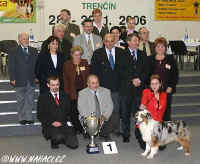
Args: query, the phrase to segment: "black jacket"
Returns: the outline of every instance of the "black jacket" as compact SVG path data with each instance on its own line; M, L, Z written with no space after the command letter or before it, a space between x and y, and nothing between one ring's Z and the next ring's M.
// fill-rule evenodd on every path
M127 57L128 55L129 65L129 74L127 78L127 88L123 90L127 90L126 94L136 94L136 92L139 92L138 89L141 91L143 89L144 89L147 83L149 73L148 72L147 59L144 53L138 49L137 50L137 59L136 63L133 59L133 56L131 56L131 53L129 49L128 48L125 50ZM135 78L139 78L141 81L141 86L136 88L133 84L132 81Z
M35 69L35 73L38 80L39 78L40 88L40 93L45 93L43 92L49 91L49 89L46 84L47 84L47 78L50 76L55 75L53 76L58 76L60 81L60 87L62 91L63 89L63 72L64 58L62 54L58 53L57 56L57 67L55 68L52 60L51 57L50 53L46 53L48 54L40 54L37 61Z
M53 96L50 92L44 93L46 94L41 94L38 99L37 108L37 116L38 120L42 123L43 133L44 137L47 139L49 138L49 134L48 129L52 127L52 123L55 121L61 122L63 126L66 126L67 121L71 121L71 117L70 96L65 93L61 91L59 93L59 105L57 105Z
M113 71L111 67L107 56L107 55L105 47L98 49L94 52L91 62L91 72L92 74L96 74L99 77L100 85L111 90L111 91L115 91L119 92L120 91L121 83L125 75L124 75L127 65L127 58L123 49L115 47L115 67Z
M37 51L35 48L28 46L28 55L24 53L22 48L21 45L18 46L10 50L8 56L8 69L10 77L10 80L16 80L16 87L22 87L26 85L28 81L29 81L32 86L35 86L35 75L34 71L37 58Z
M166 64L170 66L170 69L168 69L165 67L166 74L168 78L166 80L163 84L164 89L167 89L165 88L169 87L173 88L173 93L176 92L176 86L178 82L179 76L178 67L177 69L177 64L173 56L171 55L166 55L163 61L165 66ZM150 72L149 73L149 79L151 75L155 73L154 71L155 69L155 63L156 61L155 56L150 56L148 59L148 64Z

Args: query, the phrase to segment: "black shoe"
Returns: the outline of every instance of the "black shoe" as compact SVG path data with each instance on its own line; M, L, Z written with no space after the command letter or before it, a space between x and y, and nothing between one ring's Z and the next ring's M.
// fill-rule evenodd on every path
M34 124L34 121L32 120L28 120L30 121L26 121L26 124Z
M106 142L111 141L112 140L109 134L108 136L104 136L105 143Z
M26 120L22 120L18 122L22 125L26 125L27 121Z
M163 146L159 146L159 150L161 151L165 150L167 146L165 145Z
M120 137L121 133L120 132L116 132L113 134L117 137Z
M51 141L51 148L54 149L58 149L59 147L59 145L54 143L55 142Z
M125 143L129 143L130 141L129 137L123 137L123 142Z

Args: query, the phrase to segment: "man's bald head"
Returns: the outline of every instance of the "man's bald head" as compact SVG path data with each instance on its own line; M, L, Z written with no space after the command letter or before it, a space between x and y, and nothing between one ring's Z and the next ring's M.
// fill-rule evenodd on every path
M99 80L97 76L95 75L89 75L87 80L87 84L90 89L95 90L99 87Z
M23 32L21 33L19 33L18 36L18 40L21 45L25 47L27 47L29 44L29 35L27 33Z

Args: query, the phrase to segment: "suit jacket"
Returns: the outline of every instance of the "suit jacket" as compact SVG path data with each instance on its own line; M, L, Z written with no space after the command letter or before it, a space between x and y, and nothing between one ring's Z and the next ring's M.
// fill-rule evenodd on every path
M133 59L133 56L131 56L131 53L129 49L127 48L125 51L128 56L129 60L130 68L129 72L130 74L128 78L128 91L130 91L135 95L137 91L138 93L142 91L142 89L146 86L148 78L149 72L147 64L147 58L143 52L138 49L137 50L137 59L136 63ZM134 79L135 78L139 78L141 81L141 87L134 87L134 85L132 83L132 79Z
M47 140L49 137L49 133L48 128L50 128L52 127L52 123L55 121L61 122L63 126L66 126L67 121L71 121L71 117L70 112L71 114L70 101L70 96L65 93L61 91L59 93L59 105L57 105L53 96L50 91L44 94L40 94L37 104L37 116L38 120L42 123L43 133L44 136Z
M65 92L69 94L72 100L78 99L77 98L77 89L75 84L76 72L76 66L74 65L72 60L71 60L64 62L63 71L64 87ZM87 60L83 59L82 58L79 67L80 65L80 75L82 78L84 86L84 88L87 87L87 78L89 74L89 66Z
M72 43L74 39L74 37L80 34L80 29L78 25L70 23L68 23L68 24L65 31L64 38L71 42Z
M63 39L63 40L59 42L59 45L58 52L64 55L64 60L68 60L71 58L70 51L71 47L72 49L72 43L66 39ZM49 52L47 41L48 40L45 40L42 45L40 54L45 54Z
M98 29L95 25L93 28L93 33L97 35L101 36L102 40L104 39L105 34L109 33L109 30L107 25L103 25L101 30L100 33Z
M62 91L63 87L63 70L64 58L62 54L58 53L57 56L57 66L55 69L53 62L51 58L51 54L49 53L45 53L47 54L40 54L37 61L35 71L36 76L39 80L40 86L40 93L44 92L49 91L49 89L46 84L47 84L47 78L52 75L55 75L59 77L60 83L60 87Z
M96 112L95 101L94 97L94 93L89 88L85 88L79 92L78 103L79 118L81 119L82 117L84 118L91 115L91 113ZM112 113L113 109L113 104L110 91L108 89L101 87L100 86L97 90L97 95L100 106L101 115L104 115L107 121L109 119Z
M88 44L84 33L82 34L77 36L74 40L73 45L78 45L82 48L84 52L82 56L82 59L87 59L87 60L90 65L91 60L90 62L91 58L89 53ZM92 33L94 48L94 52L97 49L102 47L103 45L101 37L97 35L93 34Z
M37 51L35 48L28 46L28 56L24 53L22 48L20 44L19 46L15 47L16 48L11 49L8 55L8 69L10 77L10 80L16 80L16 87L21 87L26 85L28 81L29 81L32 86L35 86L35 81L34 83L35 78L35 74L34 71L37 58Z
M114 92L118 92L120 91L121 83L122 80L124 75L126 74L127 64L127 58L123 49L116 47L115 48L115 67L113 71L110 64L110 63L108 59L105 47L98 49L94 52L91 62L91 72L92 74L96 74L99 77L100 85L111 90L111 92L116 91Z
M176 92L176 86L178 82L179 76L179 74L177 64L173 56L171 55L166 55L164 60L163 61L165 64L163 65L169 65L170 67L170 69L164 68L166 72L166 76L167 78L165 82L163 82L163 86L165 90L168 86L169 87L173 88L173 93ZM148 59L148 64L150 72L149 73L149 77L153 74L154 74L155 67L155 63L156 61L155 56L150 56Z
M128 31L125 32L121 34L121 39L125 41L123 42L126 42L126 38L128 35ZM138 35L138 32L134 30L134 32L132 32Z

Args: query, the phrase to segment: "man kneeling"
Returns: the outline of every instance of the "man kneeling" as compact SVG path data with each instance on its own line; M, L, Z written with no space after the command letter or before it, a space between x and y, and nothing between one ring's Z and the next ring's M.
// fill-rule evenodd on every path
M39 120L42 124L42 131L43 135L47 140L50 139L51 141L51 148L54 149L59 148L59 144L64 144L68 147L74 149L78 148L78 141L73 125L71 124L70 111L71 110L70 105L70 97L65 93L61 91L59 91L59 87L60 85L59 80L57 76L52 76L48 78L47 86L50 88L50 92L45 93L40 95L38 99L37 109L38 109L37 115Z

